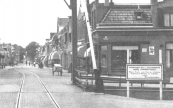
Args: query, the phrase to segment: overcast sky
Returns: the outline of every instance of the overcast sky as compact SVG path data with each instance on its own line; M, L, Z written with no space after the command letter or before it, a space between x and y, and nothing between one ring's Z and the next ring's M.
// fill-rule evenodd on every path
M9 43L21 45L22 47L26 47L29 43L33 41L37 42L42 45L44 44L46 39L50 38L50 32L56 32L57 28L57 19L58 17L63 18L65 18L71 15L71 10L69 10L64 1L64 0L0 0L0 43ZM149 0L113 0L114 2L119 3L148 3L151 1ZM66 0L69 4L70 0ZM102 2L105 0L100 0L98 1ZM92 1L94 0L89 0Z

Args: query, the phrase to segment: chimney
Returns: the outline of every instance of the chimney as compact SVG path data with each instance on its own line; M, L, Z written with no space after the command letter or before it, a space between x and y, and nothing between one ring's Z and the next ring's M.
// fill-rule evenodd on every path
M105 0L104 6L109 6L109 0Z
M158 0L150 0L151 6L152 15L152 19L153 27L156 28L158 27L158 18L157 5Z

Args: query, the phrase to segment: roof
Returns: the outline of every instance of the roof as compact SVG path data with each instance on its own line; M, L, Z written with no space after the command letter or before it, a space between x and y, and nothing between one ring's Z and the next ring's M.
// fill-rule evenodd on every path
M152 20L151 16L152 12L151 11L151 7L148 7L148 8L136 5L137 6L128 6L130 5L122 7L121 8L113 7L109 9L109 10L103 19L100 25L104 24L108 24L116 26L117 25L123 25L121 26L131 25L136 26L134 25L138 24L138 26L145 26L147 24L148 24L147 26L152 26ZM140 9L142 13L142 19L137 19L135 13L135 12L139 12ZM124 25L125 24L127 25Z
M161 8L169 7L173 7L173 0L164 0L160 2L158 2L158 7Z

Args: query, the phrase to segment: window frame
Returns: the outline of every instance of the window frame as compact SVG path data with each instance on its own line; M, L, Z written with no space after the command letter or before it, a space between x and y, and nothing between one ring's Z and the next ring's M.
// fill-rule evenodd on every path
M165 57L166 63L166 67L171 69L172 67L173 69L173 42L167 42L165 46ZM168 48L167 46L168 44L172 44L171 48ZM172 61L171 59L172 56ZM171 54L172 54L172 55L171 56Z

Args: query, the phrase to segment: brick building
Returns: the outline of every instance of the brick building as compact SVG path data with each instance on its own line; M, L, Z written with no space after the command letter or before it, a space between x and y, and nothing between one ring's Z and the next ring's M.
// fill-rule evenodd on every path
M94 41L95 51L97 62L101 69L101 74L110 75L126 75L126 64L157 64L162 63L164 68L163 73L164 79L168 79L173 76L173 16L173 0L162 0L164 1L151 0L151 4L116 4L109 0L105 0L105 3L99 3L99 0L95 0L95 1L88 5L89 9L91 28L92 26L92 34ZM81 26L85 23L80 23L82 24L77 26L85 31L85 26ZM81 40L82 35L78 35L78 43L80 38ZM80 29L77 30L81 33ZM101 61L104 59L104 62ZM88 34L83 32L84 34Z

